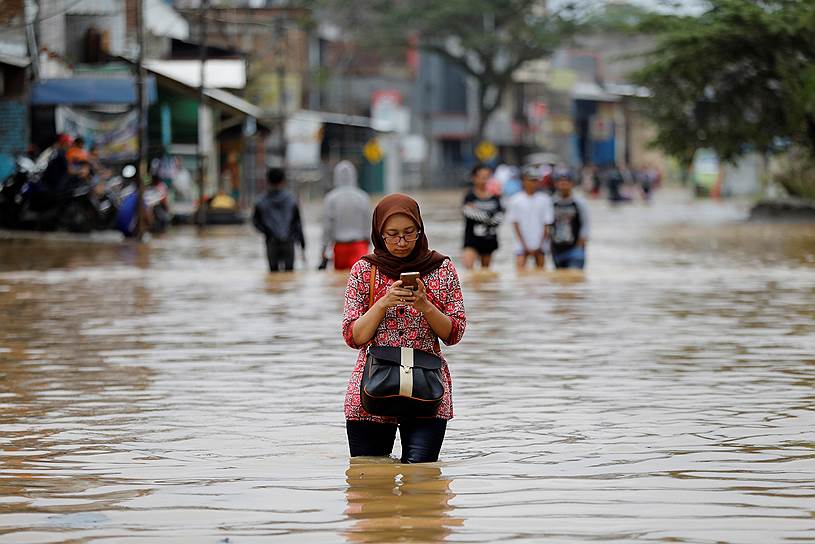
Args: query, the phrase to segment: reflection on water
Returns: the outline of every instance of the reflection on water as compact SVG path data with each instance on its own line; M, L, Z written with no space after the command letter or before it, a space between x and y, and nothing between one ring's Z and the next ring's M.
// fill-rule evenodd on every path
M453 527L461 526L464 520L450 515L449 501L456 496L450 489L451 480L443 476L441 468L435 464L411 465L372 461L364 458L353 458L346 472L347 492L347 504L346 515L354 521L353 525L346 533L347 542L397 542L436 543L443 542Z
M732 205L690 201L665 192L650 207L593 205L593 233L586 272L514 271L510 229L504 229L494 271L462 274L469 328L462 343L447 350L454 381L455 411L438 464L419 466L366 459L349 462L342 411L345 386L356 355L339 336L345 274L312 270L267 275L262 243L249 227L178 229L143 246L106 240L88 243L0 240L0 543L108 541L150 543L201 542L384 542L499 541L528 542L815 542L815 227L742 224L743 211ZM431 245L457 259L460 251L459 194L432 194L421 199ZM306 208L308 241L320 240L318 206Z

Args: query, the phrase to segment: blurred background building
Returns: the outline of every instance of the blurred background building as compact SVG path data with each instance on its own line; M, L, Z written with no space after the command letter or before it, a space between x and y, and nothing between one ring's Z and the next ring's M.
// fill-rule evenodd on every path
M458 186L466 182L468 169L476 162L521 164L540 153L575 168L613 164L669 170L665 156L647 146L655 131L636 106L648 91L629 82L626 75L641 62L630 57L653 44L649 37L604 31L578 36L548 56L521 65L479 139L478 80L441 55L408 46L401 55L386 55L358 43L354 19L342 19L330 10L306 8L302 2L247 0L142 0L145 30L144 50L149 102L147 160L177 157L184 168L195 172L198 152L206 154L204 184L207 195L227 190L247 206L264 187L264 172L269 165L285 165L300 191L319 195L331 186L328 173L339 160L350 159L360 166L362 187L373 193L401 188ZM10 171L13 157L30 147L46 148L58 132L82 133L98 146L101 158L115 165L135 160L137 127L134 64L138 49L135 0L61 0L37 3L32 0L7 0L0 15L0 121L0 174ZM198 93L201 82L201 59L205 59L203 93Z

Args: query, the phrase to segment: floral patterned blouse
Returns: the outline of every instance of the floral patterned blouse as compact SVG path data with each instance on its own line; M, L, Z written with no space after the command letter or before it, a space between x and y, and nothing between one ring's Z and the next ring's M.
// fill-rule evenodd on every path
M413 348L433 353L442 359L442 372L444 387L444 396L435 417L448 420L453 418L452 393L452 382L448 366L440 349L437 336L421 313L408 306L399 306L388 309L372 340L375 345ZM371 264L365 260L358 260L351 270L345 294L342 327L342 333L347 346L360 350L347 387L344 410L346 419L386 423L396 423L396 418L371 415L364 410L360 403L360 382L366 360L366 346L360 346L354 343L352 331L355 321L368 310L370 287ZM440 339L447 345L454 345L462 339L466 325L466 316L459 279L454 265L450 259L446 259L439 268L421 277L426 287L427 299L452 320L451 336ZM385 295L392 284L396 281L382 274L377 270L375 281L375 301Z

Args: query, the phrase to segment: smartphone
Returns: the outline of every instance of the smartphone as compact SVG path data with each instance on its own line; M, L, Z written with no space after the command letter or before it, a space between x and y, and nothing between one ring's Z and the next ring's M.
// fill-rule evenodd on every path
M418 289L417 279L418 280L420 276L420 272L405 272L400 274L400 278L403 287L414 290Z

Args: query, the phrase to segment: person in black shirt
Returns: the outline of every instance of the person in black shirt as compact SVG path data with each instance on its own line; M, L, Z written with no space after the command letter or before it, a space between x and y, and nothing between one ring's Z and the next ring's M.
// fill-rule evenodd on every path
M498 247L497 229L503 220L504 211L499 197L489 192L486 187L492 172L488 166L478 163L471 171L472 187L464 197L462 212L465 218L463 261L465 268L472 269L478 257L482 268L489 268L492 254Z
M552 177L557 191L554 201L554 224L552 230L552 256L556 268L572 268L583 269L585 264L585 251L589 233L589 221L587 207L582 199L574 196L573 191L574 179L572 174L567 170L555 170Z

